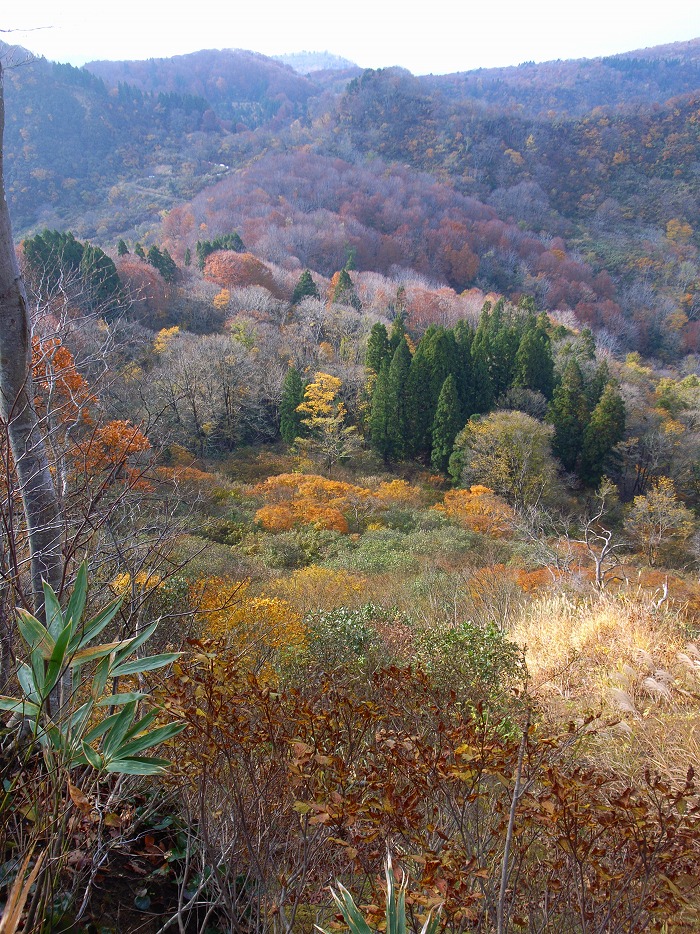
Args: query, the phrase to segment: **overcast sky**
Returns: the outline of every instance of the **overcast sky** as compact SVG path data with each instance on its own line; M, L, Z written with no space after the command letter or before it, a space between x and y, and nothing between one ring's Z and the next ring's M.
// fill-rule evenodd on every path
M263 0L196 3L165 3L157 0L2 0L1 29L18 31L0 36L54 60L79 65L94 59L135 59L170 56L208 48L245 48L271 55L304 50L327 50L350 59L364 67L402 66L416 74L441 73L534 61L598 56L700 37L700 0L591 0L576 4L560 0L407 0Z

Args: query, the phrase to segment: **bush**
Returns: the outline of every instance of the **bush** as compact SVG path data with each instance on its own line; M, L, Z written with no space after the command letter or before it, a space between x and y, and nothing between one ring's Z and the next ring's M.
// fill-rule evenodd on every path
M460 698L499 700L514 687L523 687L527 674L523 649L513 642L493 623L482 627L470 621L465 621L452 626L445 626L423 630L418 637L416 659L433 681L441 687L453 689Z

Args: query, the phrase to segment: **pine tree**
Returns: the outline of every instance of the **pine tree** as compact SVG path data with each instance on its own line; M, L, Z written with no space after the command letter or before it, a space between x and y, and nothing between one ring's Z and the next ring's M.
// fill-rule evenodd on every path
M445 380L440 393L432 429L432 440L431 463L435 469L446 472L450 456L452 452L455 439L462 425L460 410L460 401L457 391L455 378L451 373Z
M406 339L402 339L393 354L389 368L388 379L388 393L389 403L393 416L391 431L394 457L399 458L406 456L409 446L409 431L407 409L407 384L412 358Z
M184 263L185 267L190 267L192 260L192 256L191 251L188 246L185 251L184 258Z
M522 337L514 360L514 385L540 392L549 400L552 396L554 377L554 366L549 335L537 325L533 327L528 327Z
M607 383L584 431L580 473L582 480L591 487L598 487L610 459L614 446L623 439L625 428L625 408L624 401L613 381Z
M294 289L291 301L291 305L297 305L306 297L319 298L319 291L312 277L310 270L305 269L302 273Z
M457 360L456 385L461 407L462 423L466 422L474 412L474 399L472 377L472 361L471 350L474 338L474 329L465 320L459 320L453 330L456 344Z
M368 340L365 361L366 368L371 370L378 375L381 370L382 366L386 361L388 363L390 358L389 339L385 325L380 322L376 322L372 328Z
M431 369L425 348L425 337L419 344L412 358L406 381L405 401L406 419L406 452L408 456L418 456L431 453L430 432L434 415L434 409L429 394L431 375Z
M117 246L118 257L119 256L129 255L129 250L127 245L124 239L119 239Z
M361 311L361 303L355 291L348 269L344 268L332 276L329 294L329 303L350 305L358 311Z
M280 434L283 440L288 444L292 444L298 436L302 435L302 415L297 410L304 398L304 389L302 380L298 371L294 366L290 366L283 382L281 399L279 404Z
M405 310L398 310L393 320L389 341L390 349L392 353L397 349L401 342L405 340L406 334L405 321L406 317ZM403 287L398 290L400 294Z
M161 262L160 271L165 281L171 283L175 281L177 274L177 266L167 248L164 248L161 255Z
M411 355L405 340L397 347L389 363L385 360L381 368L373 393L369 425L371 444L386 461L399 459L406 455L407 449L406 385L411 364Z
M373 390L369 420L369 433L372 446L381 456L385 463L389 461L394 453L394 448L391 436L392 415L388 389L389 375L389 366L386 359L382 364Z
M468 414L483 414L490 410L494 402L494 395L485 348L484 342L478 342L475 337L471 350L470 397L472 412Z
M547 418L554 427L555 431L552 443L552 450L567 471L573 471L577 468L582 448L584 431L589 419L588 409L582 372L576 359L572 358L567 365L560 382L553 395Z
M146 260L146 254L143 247L140 242L135 243L134 251L135 255L144 261Z

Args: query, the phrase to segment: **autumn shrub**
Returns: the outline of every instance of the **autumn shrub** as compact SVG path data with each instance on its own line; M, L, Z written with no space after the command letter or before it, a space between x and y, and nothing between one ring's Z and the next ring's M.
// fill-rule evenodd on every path
M515 517L515 513L508 503L487 486L473 485L468 489L450 490L446 492L443 502L434 506L434 509L457 521L465 527L473 531L500 537L512 533Z
M295 571L287 577L280 578L267 585L268 592L289 602L303 616L316 610L331 609L346 605L355 606L361 603L365 592L366 580L361 575L316 565L312 565Z
M693 930L694 918L687 906L700 883L699 803L690 773L681 783L664 783L651 774L632 784L610 769L594 768L585 755L597 725L590 719L559 732L550 730L535 707L513 708L509 730L477 703L467 716L450 685L440 685L415 667L380 668L363 680L341 665L326 678L301 681L274 691L239 666L233 649L203 641L178 666L164 693L164 704L189 725L176 757L173 783L179 791L186 825L192 828L189 850L190 878L182 881L181 922L185 929L189 905L209 906L224 928L244 915L248 931L279 932L291 929L303 904L322 925L332 920L326 885L329 878L345 878L362 887L369 922L374 925L382 915L381 863L388 844L410 876L406 901L419 913L442 901L445 931L492 934L498 913L512 930L607 934L660 930L671 920L675 930ZM369 635L361 626L347 625L348 642L364 652Z
M298 526L288 531L262 536L262 546L258 553L260 558L268 567L281 569L285 568L294 569L302 568L332 558L341 548L345 537L336 531L308 526Z
M452 625L426 627L419 631L416 641L416 659L433 681L444 689L452 689L459 699L475 702L494 701L501 707L505 706L505 700L514 689L522 690L528 677L523 649L493 623L480 626L468 620Z
M342 606L335 609L315 612L306 617L305 622L307 628L305 647L294 658L294 667L289 669L290 676L301 677L317 676L323 672L330 674L334 671L355 672L367 677L387 663L405 661L409 653L405 650L413 644L413 629L404 617L395 609L372 603L366 603L354 609Z
M241 665L272 678L280 656L299 648L304 643L306 630L300 615L289 602L276 596L250 594L250 581L206 577L198 581L192 588L191 600L196 608L195 620L201 625L206 636L215 637L235 647Z

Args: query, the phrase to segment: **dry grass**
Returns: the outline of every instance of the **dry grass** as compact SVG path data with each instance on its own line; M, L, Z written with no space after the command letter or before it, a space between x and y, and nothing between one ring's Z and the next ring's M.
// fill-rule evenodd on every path
M700 773L700 647L688 641L681 618L674 611L660 610L646 598L603 595L576 601L562 594L537 600L526 609L512 629L511 636L526 648L532 689L555 719L574 716L588 709L602 712L604 718L618 723L600 732L590 752L597 760L636 778L647 768L676 779L683 779L690 765Z

